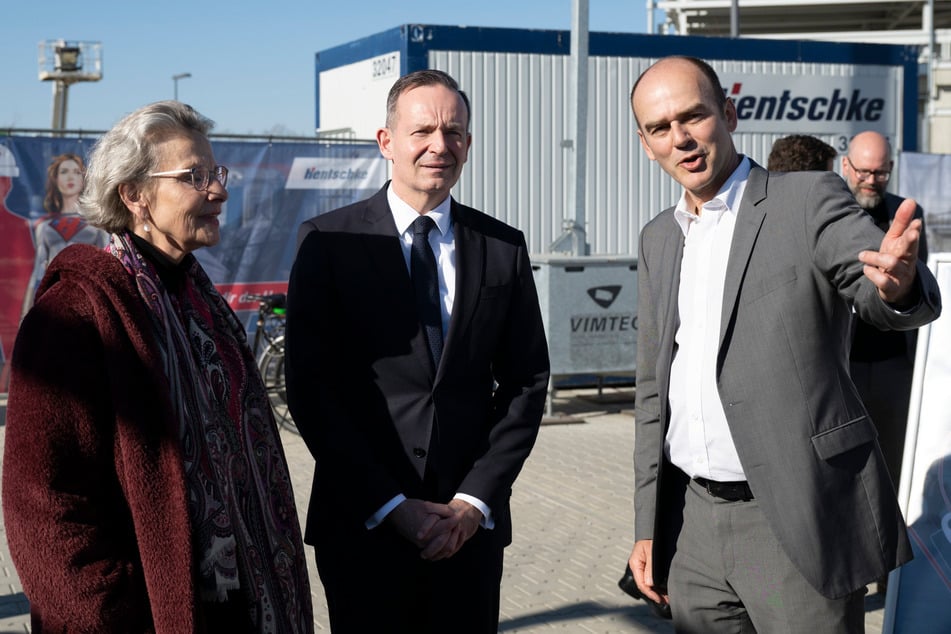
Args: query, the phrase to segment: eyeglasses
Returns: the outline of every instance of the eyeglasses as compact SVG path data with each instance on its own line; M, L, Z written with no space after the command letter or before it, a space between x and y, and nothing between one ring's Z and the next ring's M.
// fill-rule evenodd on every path
M858 178L863 181L870 177L873 177L875 181L882 182L889 180L890 176L890 171L884 170L876 170L860 169L856 168L849 157L846 157L846 160L849 164L851 168Z
M181 176L186 174L190 175L192 184L195 189L200 192L206 192L211 182L212 175L224 187L226 187L229 170L225 166L217 165L212 169L201 167L197 167L167 171L148 174L149 177L166 177Z

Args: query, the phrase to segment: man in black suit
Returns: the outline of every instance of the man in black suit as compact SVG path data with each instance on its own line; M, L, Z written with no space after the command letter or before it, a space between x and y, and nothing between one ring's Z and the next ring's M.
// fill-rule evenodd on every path
M857 318L853 325L853 339L850 357L850 374L875 425L889 472L896 489L899 483L913 374L917 331L881 330ZM890 142L876 131L864 131L854 136L849 143L848 153L842 160L842 175L859 204L883 231L887 231L894 220L899 206L905 199L886 191L893 167ZM927 265L928 253L923 209L916 205L913 217L922 222L918 250L918 260Z
M314 218L302 224L297 258L290 277L287 328L287 384L289 409L317 463L304 541L314 545L334 632L497 632L503 549L511 540L510 494L512 485L533 446L543 411L549 375L547 346L524 234L449 197L457 181L471 145L469 101L449 75L430 69L399 78L388 95L386 126L376 133L382 155L392 162L392 180L372 198Z

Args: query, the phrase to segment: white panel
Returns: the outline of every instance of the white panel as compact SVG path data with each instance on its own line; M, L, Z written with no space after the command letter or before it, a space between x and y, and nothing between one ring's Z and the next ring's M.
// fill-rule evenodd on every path
M345 129L352 129L351 138L364 139L374 139L378 128L384 125L388 91L400 75L400 52L394 52L320 72L320 131Z
M725 89L729 92L729 84L736 78L747 76L772 76L781 93L783 87L793 86L807 78L814 84L811 95L822 94L830 98L835 89L852 90L851 86L867 86L886 101L882 121L820 121L812 127L799 121L774 121L770 132L744 132L742 121L733 137L737 149L765 167L773 141L789 134L812 134L834 147L841 155L846 153L849 139L861 130L872 129L879 131L891 140L893 149L903 146L901 123L903 119L903 68L871 65L828 64L764 61L716 61L711 64L723 81ZM889 184L889 190L897 191L900 176L897 172ZM837 172L842 168L838 159L834 164ZM766 129L762 122L752 128Z

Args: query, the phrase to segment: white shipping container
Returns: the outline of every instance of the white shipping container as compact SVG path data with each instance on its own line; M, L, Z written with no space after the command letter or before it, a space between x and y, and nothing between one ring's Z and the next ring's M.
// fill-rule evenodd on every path
M588 254L636 256L638 231L650 218L677 201L681 189L641 150L629 104L629 92L640 73L659 57L674 54L696 55L708 61L717 70L727 94L735 100L740 121L734 137L738 150L764 165L774 140L791 133L814 134L844 153L850 136L870 128L889 136L896 151L917 149L917 50L909 46L600 33L589 34L588 114L585 225ZM386 93L398 76L423 68L442 69L454 77L471 100L473 144L468 164L453 196L525 231L531 252L545 254L577 214L571 203L570 170L572 162L569 32L418 25L406 25L316 54L317 105L316 122L318 130L347 130L355 138L372 138L384 122ZM899 174L890 185L897 189Z

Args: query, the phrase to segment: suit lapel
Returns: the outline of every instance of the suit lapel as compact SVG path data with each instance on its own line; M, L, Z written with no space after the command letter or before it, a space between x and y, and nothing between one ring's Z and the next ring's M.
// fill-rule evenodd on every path
M371 263L375 273L375 279L371 287L382 295L380 305L396 307L404 319L419 322L415 299L415 291L406 266L399 235L386 197L387 185L369 200L362 217L364 223L363 232L365 256ZM421 365L426 373L431 375L433 371L428 346L420 328L412 342L413 354ZM380 236L393 239L381 241Z
M669 277L664 280L665 287L669 289L665 313L665 317L660 335L662 341L669 341L670 345L664 347L672 352L674 336L679 325L679 285L683 255L684 241L683 233L671 218L672 230L667 234L667 238L663 253L664 261L671 261L674 266L663 268Z
M736 220L725 279L719 340L719 345L722 346L732 316L735 312L739 291L747 271L749 259L766 214L765 206L759 204L766 198L768 175L767 171L753 163Z
M658 368L663 368L663 374L657 377L661 394L668 394L671 365L674 353L676 333L680 323L679 314L679 289L684 243L684 235L673 218L669 215L669 229L665 235L665 241L658 263L670 262L673 266L661 266L659 270L664 274L661 283L666 292L659 292L657 297L665 302L659 309L658 314L663 316L659 334ZM666 396L660 400L662 419L669 422L668 407L668 400Z
M384 292L396 294L409 305L415 306L414 302L406 299L412 300L413 289L405 264L395 222L386 199L386 187L370 199L362 215L364 225L361 232L367 258L371 263L377 274ZM380 240L381 236L393 240ZM397 261L403 265L397 266Z
M452 224L454 235L456 260L455 267L456 290L451 313L440 368L444 366L453 353L456 341L466 329L477 304L482 281L485 253L485 236L473 229L464 209L453 199L451 205ZM441 373L437 371L437 381Z

